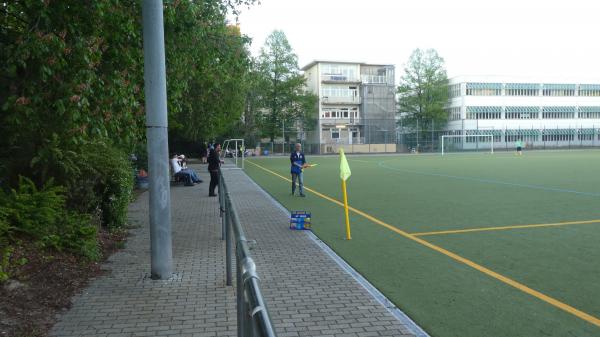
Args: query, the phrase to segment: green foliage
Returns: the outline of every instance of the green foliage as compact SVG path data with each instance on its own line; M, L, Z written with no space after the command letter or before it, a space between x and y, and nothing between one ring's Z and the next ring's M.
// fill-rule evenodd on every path
M211 139L223 133L234 123L239 120L243 111L248 85L247 76L251 61L247 47L250 41L247 37L241 35L239 27L226 24L227 6L220 1L211 0L199 2L185 1L176 1L165 5L165 31L169 120L170 139L194 141L202 139Z
M67 203L70 209L75 209L82 213L94 214L99 210L101 215L102 223L110 229L121 227L126 224L127 207L130 202L134 183L132 166L127 156L121 151L102 142L96 142L83 145L76 156L79 167L79 174L64 182L68 186Z
M28 238L39 244L42 248L52 248L60 251L66 250L94 260L98 257L98 250L96 240L96 228L90 225L89 216L65 209L65 202L64 187L54 186L52 181L38 189L34 183L28 178L20 177L18 187L2 195L1 217L2 231L0 240L10 243L21 237Z
M434 49L430 49L423 51L417 48L410 56L408 63L405 67L405 73L402 77L398 88L400 108L400 112L408 115L404 120L404 125L416 125L418 120L420 130L428 130L434 122L436 128L441 128L447 122L447 114L443 108L447 103L447 85L448 81L443 58L439 56Z
M10 259L13 252L13 248L12 247L4 246L0 246L0 283L4 282L9 279L11 275L10 276L11 263Z
M0 193L0 245L5 248L15 236L25 236L45 247L71 251L92 258L97 255L95 229L89 225L91 215L100 215L103 224L112 229L124 226L133 185L133 171L127 156L133 152L140 154L140 168L146 168L145 143L141 1L105 0L65 1L16 0L2 3L0 7L0 141L0 187L6 190ZM215 137L228 129L242 115L248 84L246 78L250 64L249 39L241 34L238 27L227 25L227 13L238 14L237 7L252 5L256 0L221 0L187 1L166 1L164 8L170 131L176 137L189 141Z
M140 6L138 1L44 1L24 0L6 3L4 7L0 32L0 47L2 54L0 85L0 131L3 135L0 141L0 157L14 186L19 175L27 172L30 166L34 166L34 180L40 185L55 174L72 174L69 167L56 167L71 156L63 150L91 139L105 138L126 149L143 139L143 98L140 86L143 80Z
M310 124L310 116L314 115L316 107L317 97L304 91L305 80L299 71L297 57L283 32L275 30L268 36L257 60L257 78L253 80L258 84L253 90L253 95L249 100L250 108L266 111L264 114L258 113L251 114L259 119L262 130L272 141L284 127L288 128L296 123L303 124Z

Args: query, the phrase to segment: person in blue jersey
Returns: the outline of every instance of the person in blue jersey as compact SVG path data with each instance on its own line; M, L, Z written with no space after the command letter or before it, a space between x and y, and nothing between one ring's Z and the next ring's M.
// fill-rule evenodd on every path
M304 153L301 150L301 144L297 143L295 146L295 150L290 155L291 168L292 182L292 197L295 193L296 187L296 181L298 182L299 196L301 197L305 197L303 190L303 169L306 165L306 161Z

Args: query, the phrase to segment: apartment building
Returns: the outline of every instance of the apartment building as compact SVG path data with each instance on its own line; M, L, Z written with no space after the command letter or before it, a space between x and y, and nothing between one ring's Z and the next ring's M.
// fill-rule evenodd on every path
M395 69L393 65L384 65L353 62L321 61L316 60L303 67L307 89L318 96L318 113L316 131L307 135L306 141L316 144L356 145L365 144L394 144L395 126ZM332 152L332 147L322 146L320 153Z

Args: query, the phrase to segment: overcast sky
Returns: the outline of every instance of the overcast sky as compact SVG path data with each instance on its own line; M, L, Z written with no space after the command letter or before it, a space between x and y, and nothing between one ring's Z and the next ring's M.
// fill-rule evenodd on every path
M299 58L300 67L315 59L340 60L396 64L398 78L411 52L416 48L435 48L445 60L449 76L466 75L532 75L600 77L600 0L409 0L261 0L261 4L243 10L239 18L242 32L254 39L250 50L256 55L268 34L276 29L283 30Z

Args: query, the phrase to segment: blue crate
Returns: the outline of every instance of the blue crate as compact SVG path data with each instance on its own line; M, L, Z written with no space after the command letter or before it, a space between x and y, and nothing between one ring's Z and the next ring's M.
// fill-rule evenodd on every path
M312 217L310 212L302 211L292 211L290 217L290 229L297 230L310 230L311 228L311 221Z

